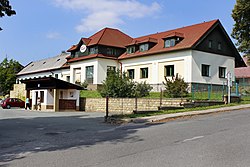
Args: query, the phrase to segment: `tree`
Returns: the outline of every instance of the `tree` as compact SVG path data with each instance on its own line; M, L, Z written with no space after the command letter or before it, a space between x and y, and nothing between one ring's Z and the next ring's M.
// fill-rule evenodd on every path
M250 1L248 0L237 0L233 10L232 11L232 16L235 22L235 23L233 28L232 37L237 40L237 41L236 45L238 46L238 50L243 53L248 54L250 54Z
M10 6L9 0L1 0L0 3L0 17L2 17L6 15L9 16L17 14L16 13L14 9L13 11L11 4ZM1 26L0 28L0 32L2 30Z
M173 76L171 80L166 77L165 76L165 81L167 81L162 83L166 86L165 87L164 96L167 97L174 98L183 97L187 96L188 91L187 93L188 84L186 83L185 82L183 78L179 77L179 76L177 73L175 77Z
M20 63L12 59L9 62L7 58L5 58L0 64L0 93L2 93L4 95L8 94L11 89L13 88L13 84L17 83L16 82L16 75L23 67Z

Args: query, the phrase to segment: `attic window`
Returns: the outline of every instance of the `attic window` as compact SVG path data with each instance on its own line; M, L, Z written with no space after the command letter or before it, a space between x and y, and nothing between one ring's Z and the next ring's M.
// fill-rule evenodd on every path
M33 64L30 66L33 67L35 65Z
M141 52L149 50L149 44L147 43L143 44L142 43L139 47L140 52Z
M165 48L176 46L175 45L177 44L177 40L175 39L166 39L165 42L165 46L164 44Z
M43 64L46 64L46 62L43 62Z
M60 57L59 59L56 60L59 61L60 61Z
M135 46L130 46L127 48L127 52L128 54L135 53L136 49Z

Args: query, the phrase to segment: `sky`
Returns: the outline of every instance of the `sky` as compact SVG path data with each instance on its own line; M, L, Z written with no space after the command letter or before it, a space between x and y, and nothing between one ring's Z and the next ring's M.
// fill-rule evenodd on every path
M17 14L14 16L0 18L0 26L3 30L0 33L0 63L5 58L17 60L24 66L31 62L55 56L68 49L74 44L77 44L82 37L89 37L98 31L105 27L116 28L127 34L133 38L173 29L215 19L219 19L229 35L231 34L234 22L231 16L232 10L237 0L145 0L10 0L11 5Z

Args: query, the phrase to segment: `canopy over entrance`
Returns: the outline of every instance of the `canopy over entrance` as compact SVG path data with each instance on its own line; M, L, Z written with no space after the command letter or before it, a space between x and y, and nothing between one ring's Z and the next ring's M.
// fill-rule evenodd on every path
M42 78L35 78L31 79L21 80L21 82L26 84L26 90L31 90L48 89L72 89L83 90L84 88L82 86L70 83L53 77L44 77Z

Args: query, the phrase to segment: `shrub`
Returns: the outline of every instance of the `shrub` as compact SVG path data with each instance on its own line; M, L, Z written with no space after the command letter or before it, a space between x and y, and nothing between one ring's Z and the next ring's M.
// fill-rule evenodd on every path
M105 96L114 97L129 97L127 98L136 97L141 97L148 96L150 91L153 88L149 85L145 83L147 82L140 83L136 83L129 78L124 71L122 74L120 71L110 71L107 76L106 80L104 81L103 82L102 89L100 90L99 91L102 97L107 97Z
M172 80L166 78L168 77L165 77L165 80L167 82L163 82L163 83L165 86L164 96L167 97L174 98L183 97L187 96L188 91L187 93L188 84L184 82L184 79L178 76L180 75L176 74L175 78L173 75Z
M138 97L142 97L149 96L149 92L153 89L152 88L148 83L147 85L146 81L139 83L136 84L136 96Z

